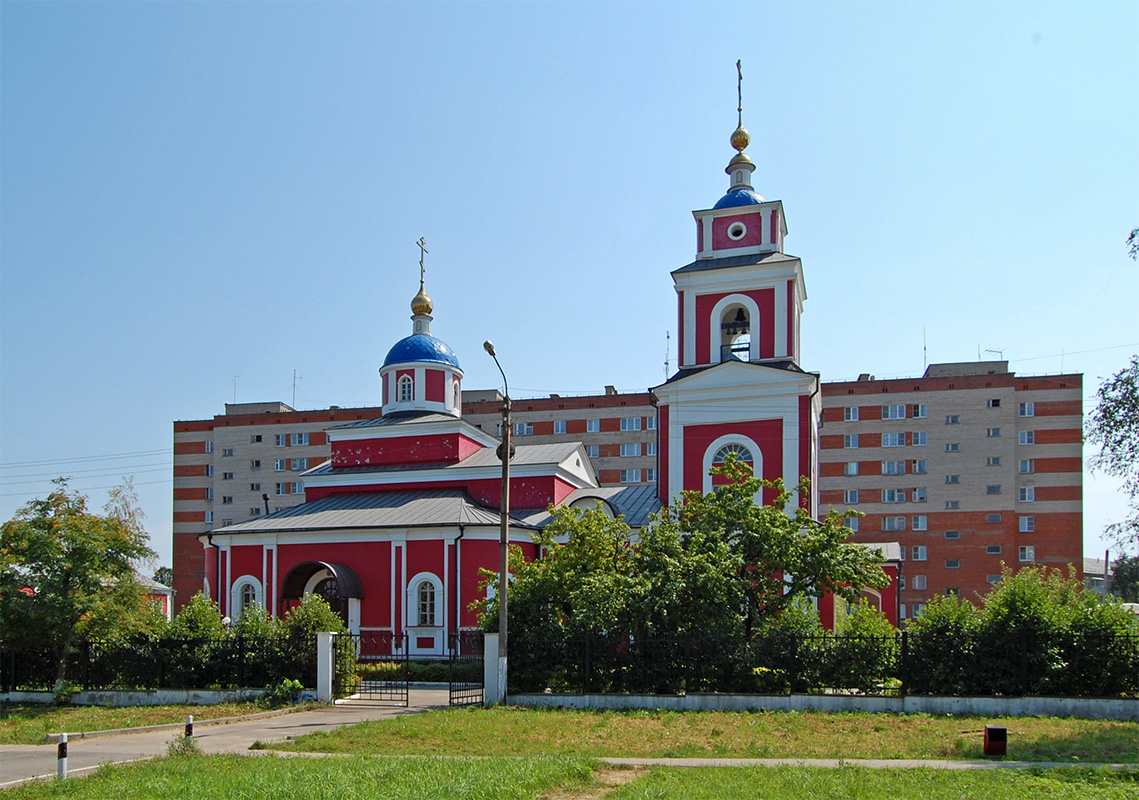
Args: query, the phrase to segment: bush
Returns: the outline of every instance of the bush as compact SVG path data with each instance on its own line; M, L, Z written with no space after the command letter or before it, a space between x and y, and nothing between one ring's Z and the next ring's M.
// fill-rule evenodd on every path
M258 699L258 704L265 708L274 709L294 704L298 701L300 694L304 688L299 680L287 678L267 687L264 694Z

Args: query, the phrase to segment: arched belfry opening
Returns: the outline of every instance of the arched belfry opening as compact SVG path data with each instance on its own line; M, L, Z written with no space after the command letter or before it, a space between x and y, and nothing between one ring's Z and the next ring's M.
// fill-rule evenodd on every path
M748 311L743 305L733 304L726 307L721 314L721 362L732 360L745 361L750 361L751 337L751 322Z

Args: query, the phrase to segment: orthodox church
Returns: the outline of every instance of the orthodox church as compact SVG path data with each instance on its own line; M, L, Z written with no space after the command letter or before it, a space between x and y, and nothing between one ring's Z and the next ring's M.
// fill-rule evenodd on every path
M480 569L498 570L502 476L497 439L462 418L462 369L455 351L432 333L433 303L425 291L421 269L420 289L411 302L412 334L394 343L381 366L382 417L328 428L331 459L304 473L304 504L203 534L207 570L225 614L234 615L255 602L280 615L310 592L325 596L354 632L406 633L411 656L444 655L450 633L476 625L470 604L482 596ZM578 442L516 446L510 465L510 538L530 559L539 556L531 534L549 521L551 507L598 507L621 516L636 530L681 490L711 491L710 469L732 452L763 477L795 486L803 474L818 485L819 376L800 367L800 324L806 293L800 260L783 252L787 228L781 201L768 201L752 188L753 162L745 152L750 138L741 121L730 140L736 152L727 166L729 189L711 208L696 211L696 259L672 273L679 309L679 371L652 391L658 402L658 484L601 487L584 446ZM893 585L876 600L889 617L896 604ZM817 490L796 501L817 514ZM826 597L819 609L834 618Z

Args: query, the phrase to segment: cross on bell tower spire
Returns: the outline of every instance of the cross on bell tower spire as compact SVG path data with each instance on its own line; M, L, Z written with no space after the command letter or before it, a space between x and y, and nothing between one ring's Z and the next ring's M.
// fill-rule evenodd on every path
M419 263L420 269L420 288L411 303L413 326L413 334L430 334L431 313L433 309L433 302L425 291L424 284L425 270L424 257L427 251L425 240L422 236L416 243L421 251Z

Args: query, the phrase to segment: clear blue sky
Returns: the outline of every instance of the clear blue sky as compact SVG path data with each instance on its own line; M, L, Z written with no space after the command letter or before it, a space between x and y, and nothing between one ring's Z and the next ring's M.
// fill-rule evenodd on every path
M1139 4L1133 3L437 3L24 3L0 2L0 434L3 518L65 473L101 507L106 487L133 473L162 562L170 561L172 420L210 417L237 401L291 400L295 368L298 408L379 404L378 366L391 343L410 332L408 301L417 289L417 238L429 243L427 287L436 304L434 330L457 351L470 388L498 386L498 372L479 344L493 338L515 395L644 389L662 381L666 331L677 332L670 273L695 254L693 208L707 208L724 192L736 103L735 60L743 59L745 112L758 191L786 205L789 251L803 259L809 295L803 327L803 365L830 379L918 375L923 371L923 330L930 361L976 360L979 350L999 349L1018 373L1085 372L1087 409L1099 379L1121 369L1139 346L1139 267L1126 257L1125 238L1139 222ZM1126 509L1112 481L1086 480L1085 552L1103 556L1099 530Z

